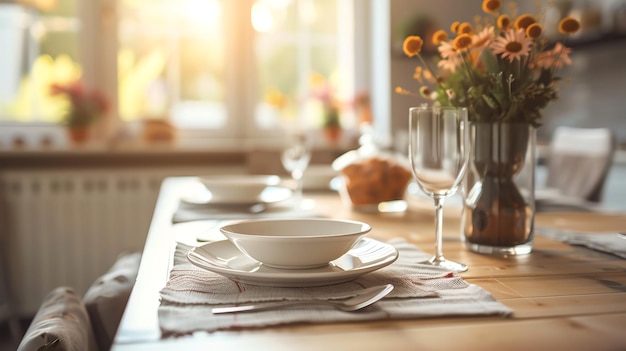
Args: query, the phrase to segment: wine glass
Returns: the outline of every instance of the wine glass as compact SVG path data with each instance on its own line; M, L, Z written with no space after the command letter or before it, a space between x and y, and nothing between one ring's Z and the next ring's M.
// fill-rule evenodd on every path
M292 178L296 183L296 188L294 194L295 203L299 206L301 204L302 200L303 175L308 166L311 156L311 151L304 133L297 133L289 138L286 148L282 151L281 158L282 165L290 174Z
M410 108L409 145L409 159L413 175L420 189L427 195L434 199L435 215L435 255L424 263L442 267L457 272L462 272L468 269L467 265L447 260L443 257L442 242L442 215L444 199L454 194L457 190L465 174L468 162L468 149L466 145L468 138L468 130L467 109L452 107L434 107L422 106Z

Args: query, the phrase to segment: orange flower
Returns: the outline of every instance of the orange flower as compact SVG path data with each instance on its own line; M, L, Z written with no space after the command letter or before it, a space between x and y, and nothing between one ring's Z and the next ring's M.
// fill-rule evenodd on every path
M447 33L443 30L437 30L433 35L432 40L433 44L438 45L442 42L448 40L449 37Z
M504 31L508 30L509 27L511 23L510 17L508 15L505 14L501 15L497 18L497 27Z
M484 0L482 4L482 10L486 13L496 13L500 9L502 5L502 1L500 0Z
M422 80L422 76L423 68L421 66L417 66L413 75L413 78L421 82Z
M559 22L558 28L559 32L563 34L572 34L577 32L580 28L580 23L574 18L569 16L564 18Z
M532 15L528 14L523 14L518 17L515 22L514 25L516 29L522 29L526 30L531 24L536 23L535 19Z
M410 92L407 90L399 86L398 85L395 89L395 93L403 95L410 95Z
M527 27L525 33L527 37L534 39L539 37L543 31L543 29L541 25L537 23L533 23Z
M450 27L450 31L453 33L457 33L459 25L460 25L460 22L458 21L456 21L452 23Z
M419 36L408 36L404 41L403 46L403 50L405 54L409 57L412 57L418 55L421 51L423 45L423 41L421 37Z
M462 34L455 38L453 42L453 46L455 50L460 51L465 49L469 47L472 43L472 36L469 34Z
M471 24L468 22L464 22L458 26L457 33L460 34L469 34L473 33L473 29Z

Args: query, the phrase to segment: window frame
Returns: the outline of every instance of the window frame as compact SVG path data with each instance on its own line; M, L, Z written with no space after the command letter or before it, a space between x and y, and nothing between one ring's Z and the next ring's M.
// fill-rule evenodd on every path
M227 32L229 37L225 48L229 63L225 73L227 89L225 102L228 113L227 124L221 129L191 129L181 128L177 130L180 141L189 141L193 143L199 140L224 142L230 140L234 146L250 146L276 143L277 136L285 132L278 129L259 129L254 122L254 111L257 100L255 93L256 86L253 54L254 50L254 31L251 24L247 26L231 26ZM113 112L107 123L107 129L110 134L125 127L125 123L118 117L117 79L118 25L117 0L92 0L88 1L77 1L77 15L80 23L88 23L92 25L81 25L78 34L78 52L85 85L97 87L110 97ZM337 0L338 5L354 13L355 19L339 19L348 23L349 33L339 33L344 35L353 34L350 45L346 45L339 58L341 68L353 82L354 92L367 92L373 95L370 89L371 76L370 45L371 40L372 8L377 1L367 0ZM229 1L224 9L225 23L250 23L250 13L254 0ZM373 99L374 110L377 102Z

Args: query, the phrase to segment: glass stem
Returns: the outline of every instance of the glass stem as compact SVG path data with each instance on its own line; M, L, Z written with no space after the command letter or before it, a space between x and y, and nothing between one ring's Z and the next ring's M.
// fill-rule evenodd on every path
M442 233L443 211L443 206L444 198L436 196L434 197L435 209L435 253L434 262L441 262L446 260L443 255L442 240Z
M294 170L292 174L293 179L296 181L296 187L295 191L294 196L296 203L296 204L300 205L303 199L303 172L299 170Z

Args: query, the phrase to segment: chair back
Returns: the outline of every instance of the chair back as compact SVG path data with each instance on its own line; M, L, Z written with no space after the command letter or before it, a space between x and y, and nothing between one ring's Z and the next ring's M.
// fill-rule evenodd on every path
M563 195L582 199L588 201L599 202L608 172L612 164L615 147L615 136L609 128L586 128L558 127L555 131L550 146L547 162L547 187L559 189Z

